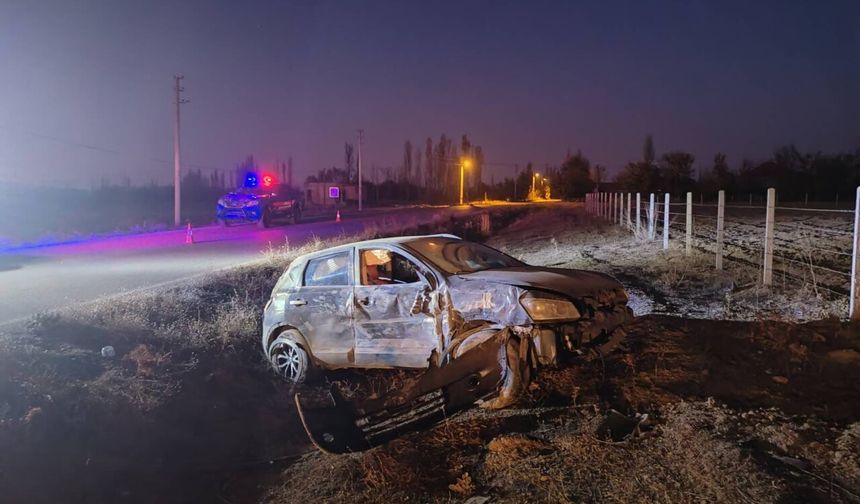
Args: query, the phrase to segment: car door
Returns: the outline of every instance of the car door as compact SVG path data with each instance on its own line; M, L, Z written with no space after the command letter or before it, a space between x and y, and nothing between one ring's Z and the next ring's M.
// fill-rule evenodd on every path
M350 249L310 259L305 267L301 287L288 292L286 303L291 313L289 318L305 338L314 357L330 366L348 366L352 364L355 345L353 322L353 251Z
M355 288L355 308L354 312L356 345L356 365L364 367L396 367L419 368L427 367L431 354L438 346L435 317L429 312L428 303L431 287L414 260L396 249L385 247L369 247L356 249L357 282Z

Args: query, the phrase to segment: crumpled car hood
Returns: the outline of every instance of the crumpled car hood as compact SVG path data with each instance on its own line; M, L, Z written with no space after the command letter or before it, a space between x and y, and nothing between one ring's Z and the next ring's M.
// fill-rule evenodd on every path
M575 298L587 296L599 291L612 290L623 287L620 283L609 275L590 271L569 269L528 266L524 267L499 268L458 275L465 280L478 280L520 287L542 289Z

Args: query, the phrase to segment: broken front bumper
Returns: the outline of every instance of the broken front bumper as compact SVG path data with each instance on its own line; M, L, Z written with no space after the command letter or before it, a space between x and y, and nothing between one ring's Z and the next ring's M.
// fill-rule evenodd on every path
M415 385L395 395L384 398L357 402L346 401L334 388L316 399L296 393L295 401L303 425L314 445L327 453L344 453L365 450L384 443L402 434L429 426L460 410L467 408L480 400L495 394L506 387L520 387L521 381L510 377L508 366L510 347L519 347L519 339L511 337L510 330L502 330L491 338L441 367L434 367L422 375Z

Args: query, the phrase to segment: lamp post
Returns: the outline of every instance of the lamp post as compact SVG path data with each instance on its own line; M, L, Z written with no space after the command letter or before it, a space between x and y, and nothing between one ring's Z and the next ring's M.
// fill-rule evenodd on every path
M530 199L535 199L537 195L536 190L536 179L540 177L539 173L535 172L533 173L532 182L532 186L531 190Z
M459 205L463 206L464 202L464 173L466 169L471 167L471 161L467 158L462 158L460 164L460 182L459 201Z

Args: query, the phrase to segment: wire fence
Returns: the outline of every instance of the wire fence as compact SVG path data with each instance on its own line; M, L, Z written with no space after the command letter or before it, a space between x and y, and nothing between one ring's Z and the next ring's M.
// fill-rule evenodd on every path
M834 296L849 297L849 318L859 320L857 259L858 253L858 227L860 223L860 187L858 187L854 209L822 208L776 204L776 190L769 189L762 205L748 204L726 204L725 192L719 190L716 203L705 203L703 197L699 197L699 203L694 203L693 194L687 192L684 199L673 198L671 194L613 193L596 192L586 195L586 208L589 213L624 227L640 239L661 242L664 250L673 245L682 247L688 256L695 250L714 255L714 268L722 271L729 263L760 269L760 283L765 286L772 286L776 280L786 285L801 283Z

